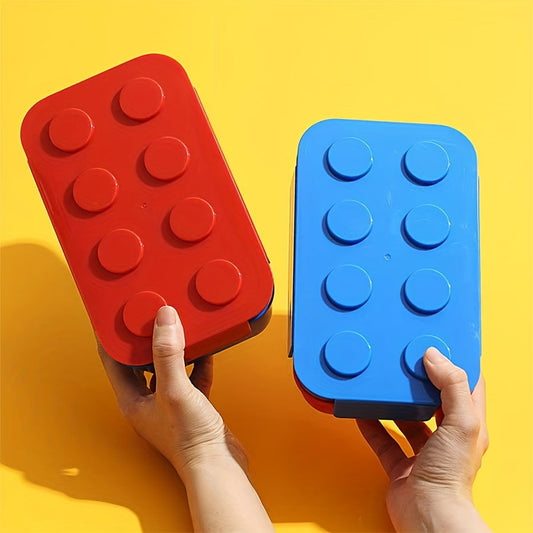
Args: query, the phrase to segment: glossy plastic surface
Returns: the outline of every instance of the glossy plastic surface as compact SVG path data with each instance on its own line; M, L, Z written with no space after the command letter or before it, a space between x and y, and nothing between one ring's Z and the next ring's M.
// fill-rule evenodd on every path
M311 127L303 136L299 146L295 185L294 251L292 341L295 376L310 403L341 417L424 419L431 417L440 402L439 393L428 380L421 361L425 349L433 344L468 372L471 389L479 379L480 347L480 300L477 161L473 146L461 133L446 126L340 120L326 120Z
M31 169L95 329L105 349L120 362L131 365L148 365L151 361L151 333L156 309L165 303L178 308L185 329L187 361L217 351L250 335L252 330L249 323L270 305L273 292L273 282L267 258L195 91L182 67L173 59L160 55L148 55L130 61L48 97L36 104L24 118L21 136Z

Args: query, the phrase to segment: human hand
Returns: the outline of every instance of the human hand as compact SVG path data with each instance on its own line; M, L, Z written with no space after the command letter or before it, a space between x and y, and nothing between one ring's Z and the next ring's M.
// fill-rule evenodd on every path
M490 531L475 509L472 500L472 486L488 444L485 411L485 385L482 375L472 394L469 389L466 373L434 348L429 348L424 355L424 364L429 379L441 392L442 410L437 413L437 429L433 434L425 422L413 422L397 421L396 425L410 444L414 455L407 456L396 441L377 420L357 420L361 433L378 457L390 480L386 501L389 514L396 531L469 531Z
M235 460L246 473L247 469L246 455L241 445L225 425L222 418L208 400L213 378L213 362L210 356L194 362L194 368L189 378L186 372L184 357L185 342L183 328L176 312L172 307L166 306L158 310L154 326L153 339L153 358L155 374L148 386L143 371L125 366L112 359L98 342L98 350L117 399L121 412L139 434L165 456L185 482L192 467L203 461L229 457Z

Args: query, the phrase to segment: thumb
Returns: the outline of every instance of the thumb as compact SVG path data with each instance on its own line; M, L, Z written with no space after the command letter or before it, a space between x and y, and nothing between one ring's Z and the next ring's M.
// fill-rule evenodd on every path
M169 306L163 306L158 311L154 324L152 344L153 360L157 382L157 393L170 394L176 398L191 385L186 373L184 359L184 352L185 342L182 324L175 309Z
M428 376L431 381L441 392L441 400L443 415L442 426L446 426L459 432L463 438L477 437L479 430L479 419L476 414L469 386L466 372L461 368L455 365L435 348L431 347L425 351L423 362Z

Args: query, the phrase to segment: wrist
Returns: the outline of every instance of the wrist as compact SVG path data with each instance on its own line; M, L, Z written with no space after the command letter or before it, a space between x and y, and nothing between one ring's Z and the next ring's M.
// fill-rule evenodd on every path
M186 484L200 472L221 467L226 468L234 467L241 470L248 476L248 460L245 452L238 440L228 430L223 439L202 443L181 451L171 463L182 480Z
M186 489L193 525L195 531L246 532L272 532L273 528L269 518L263 506L244 469L232 453L212 451L189 463L181 474Z
M415 505L416 510L408 523L397 528L398 531L413 531L436 532L445 531L449 533L465 533L490 531L476 509L470 496L461 494L447 495L436 493L419 499Z

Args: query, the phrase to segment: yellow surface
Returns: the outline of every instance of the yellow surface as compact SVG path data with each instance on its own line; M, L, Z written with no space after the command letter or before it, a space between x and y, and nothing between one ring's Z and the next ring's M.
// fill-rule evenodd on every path
M214 402L248 450L256 485L279 532L391 531L383 504L386 478L351 421L335 419L310 409L295 388L286 354L289 223L289 195L298 139L308 126L321 119L335 117L448 124L464 132L474 143L480 160L483 321L483 368L488 384L488 412L491 444L475 487L476 502L484 518L498 532L532 531L532 260L532 23L533 9L530 1L94 1L6 1L1 2L1 156L2 303L1 492L0 531L14 533L186 531L190 528L184 490L169 467L122 422L95 352L90 325L28 168L19 140L19 126L28 107L47 95L126 60L148 52L166 53L182 62L197 89L272 262L277 287L272 324L262 335L217 357Z

